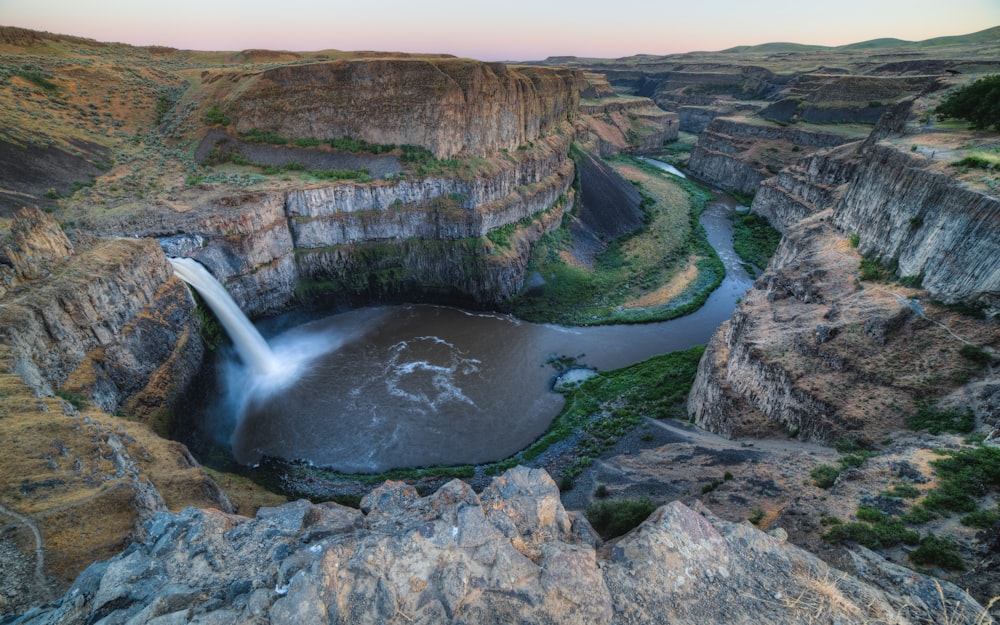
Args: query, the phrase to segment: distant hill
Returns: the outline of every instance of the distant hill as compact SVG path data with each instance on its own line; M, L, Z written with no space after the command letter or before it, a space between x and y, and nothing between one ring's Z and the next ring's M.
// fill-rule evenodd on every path
M940 47L962 45L987 44L1000 42L1000 26L969 34L953 36L945 36L919 41L911 41L894 38L880 38L839 46L826 46L779 42L751 45L738 46L722 50L721 53L770 53L822 51L850 51L876 49Z
M723 53L765 53L806 52L830 49L826 46L801 44L788 42L773 42L756 45L751 45L737 46L719 51Z

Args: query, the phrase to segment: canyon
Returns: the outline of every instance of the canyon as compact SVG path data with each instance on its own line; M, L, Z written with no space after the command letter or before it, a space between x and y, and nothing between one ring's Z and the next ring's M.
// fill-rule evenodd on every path
M824 545L820 519L851 516L912 463L921 484L933 482L932 448L962 448L961 438L905 433L906 418L925 405L970 411L982 436L995 438L1000 422L996 318L1000 308L1000 209L991 172L957 171L950 163L966 151L994 147L995 134L939 127L924 118L944 90L964 82L945 71L990 72L990 37L933 48L924 61L867 61L858 51L813 51L831 62L824 70L798 71L801 59L772 51L709 53L702 59L550 59L540 65L508 65L437 56L325 52L283 60L254 50L228 56L132 47L2 27L0 51L11 60L0 105L11 114L2 129L0 156L21 161L16 180L4 181L0 269L0 388L6 461L0 473L0 512L4 517L1 622L501 622L520 618L538 622L792 622L924 622L946 612L960 620L989 622L983 607L996 594L997 526L953 531L970 566L964 573L903 568L904 550ZM784 236L775 254L705 349L684 410L706 438L659 418L624 436L561 493L554 473L522 466L471 481L388 481L365 493L356 508L286 499L251 485L225 492L241 478L203 467L177 438L214 346L210 317L174 275L166 256L192 257L209 269L250 317L261 318L294 308L423 301L489 310L503 307L525 287L533 246L578 215L581 170L594 177L602 157L658 151L666 143L691 145L687 170L705 183L735 192ZM654 495L658 508L634 532L602 540L580 510L593 498L583 484L619 495ZM826 490L809 483L809 471L838 457L830 447L843 441L877 452ZM588 223L610 241L622 224ZM66 164L51 175L53 153ZM31 78L41 72L54 91Z

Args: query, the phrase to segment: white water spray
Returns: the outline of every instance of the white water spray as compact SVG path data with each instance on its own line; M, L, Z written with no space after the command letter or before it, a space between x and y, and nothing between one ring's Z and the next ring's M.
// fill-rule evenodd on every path
M243 313L225 289L207 270L203 265L190 258L169 258L175 273L198 292L215 313L232 340L237 351L246 364L257 374L270 375L277 373L280 369L280 364L265 340Z

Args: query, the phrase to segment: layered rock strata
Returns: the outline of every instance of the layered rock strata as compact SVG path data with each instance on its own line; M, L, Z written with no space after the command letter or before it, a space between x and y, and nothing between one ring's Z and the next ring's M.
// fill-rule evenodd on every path
M833 147L856 139L839 133L778 126L761 120L756 120L718 117L713 120L701 135L689 159L688 168L694 176L714 185L743 193L752 194L758 189L763 181L777 173L787 165L817 149Z
M827 444L845 437L873 441L896 427L916 409L918 400L955 393L967 397L964 402L990 423L989 403L976 398L995 389L995 379L958 353L968 344L994 350L999 346L993 324L953 313L932 301L959 302L996 309L1000 275L997 199L964 188L927 158L911 156L887 144L860 143L817 154L765 183L751 207L785 232L782 242L767 270L710 342L689 400L689 410L703 427L730 436L782 431ZM863 256L895 269L900 276L920 276L924 292L894 283L858 280L858 267ZM968 392L958 391L969 381Z
M603 157L609 157L622 152L640 153L652 151L661 148L664 142L677 139L680 124L677 114L660 109L649 98L629 97L609 97L594 101L581 102L578 140L587 148Z
M207 265L245 311L257 316L284 309L296 296L296 286L306 283L349 297L376 299L408 291L416 295L422 282L432 291L438 285L471 304L494 304L519 291L530 244L496 251L485 237L489 232L538 218L548 228L558 225L563 210L572 205L573 162L567 156L571 136L567 132L542 139L531 149L496 161L488 171L466 180L459 177L435 177L368 184L344 183L270 192L264 191L223 197L204 203L171 225L168 217L145 232L166 238L170 253L192 256ZM543 233L529 228L523 236L534 233L532 241ZM369 275L376 283L369 290Z
M68 582L95 559L120 551L130 538L143 536L142 522L170 506L202 505L233 510L226 497L181 445L159 438L145 423L157 425L200 367L204 348L195 333L194 304L184 284L176 278L155 240L115 239L72 245L52 218L34 208L20 211L5 249L6 273L17 279L0 303L0 440L12 470L0 472L0 513L11 530L0 538L0 549L12 542L34 565L35 575L19 582L27 601L39 601ZM0 566L0 587L9 588L7 577L17 570ZM109 415L123 411L136 419L129 421Z
M288 623L664 623L796 623L808 618L840 623L916 622L943 609L963 620L975 619L983 609L947 581L939 588L924 576L910 572L896 597L880 589L896 571L871 552L858 552L858 568L867 578L851 577L784 541L782 533L766 534L746 523L729 524L675 502L658 509L636 530L604 549L584 518L563 509L556 486L543 471L514 468L478 494L457 479L426 498L405 484L388 482L364 497L360 510L302 501L259 511L254 520L195 508L176 514L160 514L147 523L148 539L118 557L92 565L61 600L27 613L13 623L137 622Z
M424 146L441 159L457 155L488 156L503 149L513 150L552 131L556 126L575 115L580 88L586 84L581 71L517 66L450 58L352 59L306 64L287 65L250 73L234 73L221 80L211 73L202 77L224 102L222 107L238 131L268 130L285 136L326 139L350 137L378 144L403 144Z

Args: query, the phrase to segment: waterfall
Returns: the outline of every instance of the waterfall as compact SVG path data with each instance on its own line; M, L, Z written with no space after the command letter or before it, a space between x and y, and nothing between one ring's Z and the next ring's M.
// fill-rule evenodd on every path
M176 274L197 291L212 309L232 340L241 358L255 373L268 375L279 371L279 362L265 340L243 313L225 289L201 264L191 258L168 258Z

